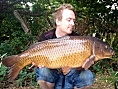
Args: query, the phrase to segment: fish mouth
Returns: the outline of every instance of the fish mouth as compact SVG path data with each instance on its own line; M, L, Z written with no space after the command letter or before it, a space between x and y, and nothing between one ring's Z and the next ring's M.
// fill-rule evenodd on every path
M113 49L112 51L112 55L114 56L115 55L115 51Z
M114 50L110 50L112 51L108 52L108 54L102 56L106 56L104 57L107 58L115 57L115 51Z
M116 55L115 51L112 51L112 57L116 57Z
M114 58L116 55L114 50L111 50L111 52L108 56L110 57L108 58Z

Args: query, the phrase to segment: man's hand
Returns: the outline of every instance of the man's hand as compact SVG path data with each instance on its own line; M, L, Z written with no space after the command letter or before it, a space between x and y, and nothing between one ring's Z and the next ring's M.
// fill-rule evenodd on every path
M86 70L87 69L93 64L94 64L95 58L95 56L93 55L85 61L82 67L83 68Z
M38 65L38 68L43 68L45 66L43 65Z

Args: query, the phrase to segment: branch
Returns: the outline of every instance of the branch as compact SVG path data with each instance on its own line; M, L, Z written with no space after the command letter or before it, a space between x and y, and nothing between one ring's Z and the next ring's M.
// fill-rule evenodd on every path
M27 24L26 21L24 21L20 14L19 14L17 10L14 10L14 14L16 18L20 21L22 27L25 33L30 33L30 29L29 29Z

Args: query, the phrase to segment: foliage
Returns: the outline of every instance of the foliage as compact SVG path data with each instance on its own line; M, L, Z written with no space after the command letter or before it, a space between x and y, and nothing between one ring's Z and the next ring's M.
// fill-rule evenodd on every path
M35 67L34 69L28 69L29 65L28 67L24 68L20 73L18 77L18 79L16 79L16 86L30 86L28 85L36 86L37 85L36 80L35 71L34 73L35 69L34 71Z
M100 39L109 43L113 48L116 52L115 58L114 56L113 59L111 59L103 60L98 62L94 65L90 69L96 73L98 72L107 74L111 76L115 76L115 79L117 79L118 59L118 31L118 8L117 4L118 4L116 0L5 0L7 1L1 0L0 4L0 44L0 56L1 56L7 53L8 54L4 56L7 56L17 54L22 52L35 42L37 42L39 39L40 34L52 28L54 28L54 23L51 15L52 13L60 4L65 3L69 3L73 5L75 7L77 19L76 22L76 26L75 31L76 31L81 35L88 35L95 36ZM34 70L29 70L26 66L21 72L15 82L17 82L17 86L27 86L27 84L31 83L34 85L36 85L35 73ZM29 29L30 31L26 33L25 34L24 29L19 21L14 15L14 10L17 10L23 19L26 25ZM6 79L5 77L7 72L7 68L1 64L0 69L0 77L0 81L4 81Z

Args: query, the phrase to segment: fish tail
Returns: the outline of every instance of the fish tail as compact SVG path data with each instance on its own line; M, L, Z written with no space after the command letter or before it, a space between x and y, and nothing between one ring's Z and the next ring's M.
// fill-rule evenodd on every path
M2 64L6 66L7 67L9 67L8 75L7 75L9 83L10 82L11 82L16 78L18 74L21 70L22 68L19 67L19 65L17 65L19 60L20 60L19 56L17 55L11 55L13 56L9 56L5 58L2 60Z
M12 82L18 75L21 70L21 68L17 67L19 66L13 65L13 66L9 68L11 69L9 69L7 77L9 82Z
M5 58L2 60L2 64L6 66L6 67L10 67L14 65L17 61L18 59L18 55L11 55L13 56L9 56Z
M11 82L15 79L23 68L28 65L31 64L32 60L30 60L26 58L25 60L18 56L17 55L15 59L18 60L14 63L16 64L13 64L13 65L9 67L8 75L7 78L8 76L8 81Z

